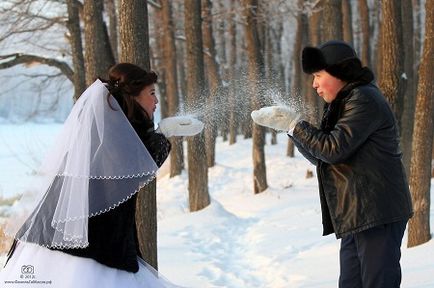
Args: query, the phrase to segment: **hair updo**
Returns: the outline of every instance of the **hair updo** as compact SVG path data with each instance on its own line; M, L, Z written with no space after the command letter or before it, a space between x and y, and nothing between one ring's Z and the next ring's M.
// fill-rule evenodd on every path
M150 122L148 125L153 127L151 115L147 115L146 111L142 108L134 98L138 96L143 89L147 86L157 83L158 75L152 71L147 71L136 65L129 63L120 63L111 67L108 72L108 81L102 81L107 83L109 92L117 101L130 122L142 123L143 121Z

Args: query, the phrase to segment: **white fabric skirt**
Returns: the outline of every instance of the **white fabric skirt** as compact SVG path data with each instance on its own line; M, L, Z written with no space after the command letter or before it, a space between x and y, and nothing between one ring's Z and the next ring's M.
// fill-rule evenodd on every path
M108 267L92 259L74 256L58 251L54 251L32 243L18 242L15 251L4 268L0 272L0 287L11 288L30 288L34 287L67 288L78 287L85 288L89 287L114 288L122 287L135 288L154 287L158 288L163 287L178 287L162 277L158 272L145 262L139 258L139 271L135 273Z

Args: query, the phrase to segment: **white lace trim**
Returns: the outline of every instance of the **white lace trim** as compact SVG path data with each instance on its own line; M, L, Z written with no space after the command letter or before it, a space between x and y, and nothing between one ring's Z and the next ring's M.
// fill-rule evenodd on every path
M149 172L144 172L136 174L131 175L115 176L102 176L82 175L77 175L66 173L57 173L53 175L57 176L71 177L78 178L99 179L112 179L116 180L125 179L137 178L149 175L156 174L157 172L157 170L153 170Z
M149 179L138 187L136 190L126 197L109 207L103 210L101 210L97 212L84 215L81 217L69 217L65 219L59 220L53 220L52 222L52 226L54 229L53 223L65 223L69 221L75 221L81 219L88 218L100 215L114 209L131 198L133 195L137 193L144 187L156 178L156 177L155 173L152 178ZM57 230L61 233L62 231Z
M27 241L27 239L15 239L22 242L24 242L34 244L35 244L42 247L49 248L64 249L77 248L85 248L89 246L89 242L88 241L84 242L80 241L81 242L76 241L76 243L72 244L64 244L56 242L54 242L50 245L47 245L34 242Z
M69 237L65 239L65 243L54 242L50 245L43 244L34 242L30 242L28 243L33 243L43 247L50 248L62 249L69 248L85 248L89 245L88 241L84 241L76 240L74 239L83 239L82 235L66 235L65 234L64 231L55 225L57 223L65 223L69 221L74 221L88 217L88 218L100 215L116 208L123 203L130 199L134 195L156 178L156 174L154 174L152 178L148 179L147 181L143 183L135 190L126 197L106 209L99 211L95 213L88 214L82 217L70 217L66 219L62 220L52 220L51 225L55 230L63 234ZM17 235L9 235L20 241L28 242L27 237L18 238L14 237ZM73 244L64 244L68 242L73 242Z

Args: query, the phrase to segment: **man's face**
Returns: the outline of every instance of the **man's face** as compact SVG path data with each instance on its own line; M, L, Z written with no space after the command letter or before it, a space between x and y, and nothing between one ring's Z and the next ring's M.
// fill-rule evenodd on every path
M313 82L312 86L316 91L319 96L323 98L325 102L330 103L335 99L338 93L346 83L343 81L333 76L324 70L320 70L320 71L313 73Z

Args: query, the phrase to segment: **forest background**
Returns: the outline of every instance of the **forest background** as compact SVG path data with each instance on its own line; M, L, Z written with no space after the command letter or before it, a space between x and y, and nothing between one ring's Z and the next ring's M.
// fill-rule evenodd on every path
M198 211L210 205L208 170L215 165L217 136L231 145L237 145L237 136L252 140L252 195L259 194L268 188L267 170L264 150L266 135L270 135L272 144L277 142L276 132L251 124L250 111L266 105L283 104L292 106L310 120L318 123L323 104L311 87L311 77L302 73L300 65L300 51L306 45L314 46L331 39L342 39L352 44L365 64L374 70L377 83L391 105L399 124L404 163L409 179L415 213L408 226L408 246L417 246L430 240L430 192L434 153L433 145L434 31L434 0L373 1L363 0L258 1L202 0L169 1L107 0L84 1L72 0L4 0L0 5L0 77L2 84L0 95L0 118L2 123L15 123L64 121L73 103L89 84L116 62L131 62L159 73L160 119L172 115L193 114L206 122L205 132L197 136L184 139L171 139L173 147L170 158L170 177L175 177L184 171L188 172L188 199L190 212ZM156 185L139 196L137 218L143 254L151 265L158 268ZM294 157L294 147L288 139L286 153L281 157ZM4 203L14 203L5 196Z

